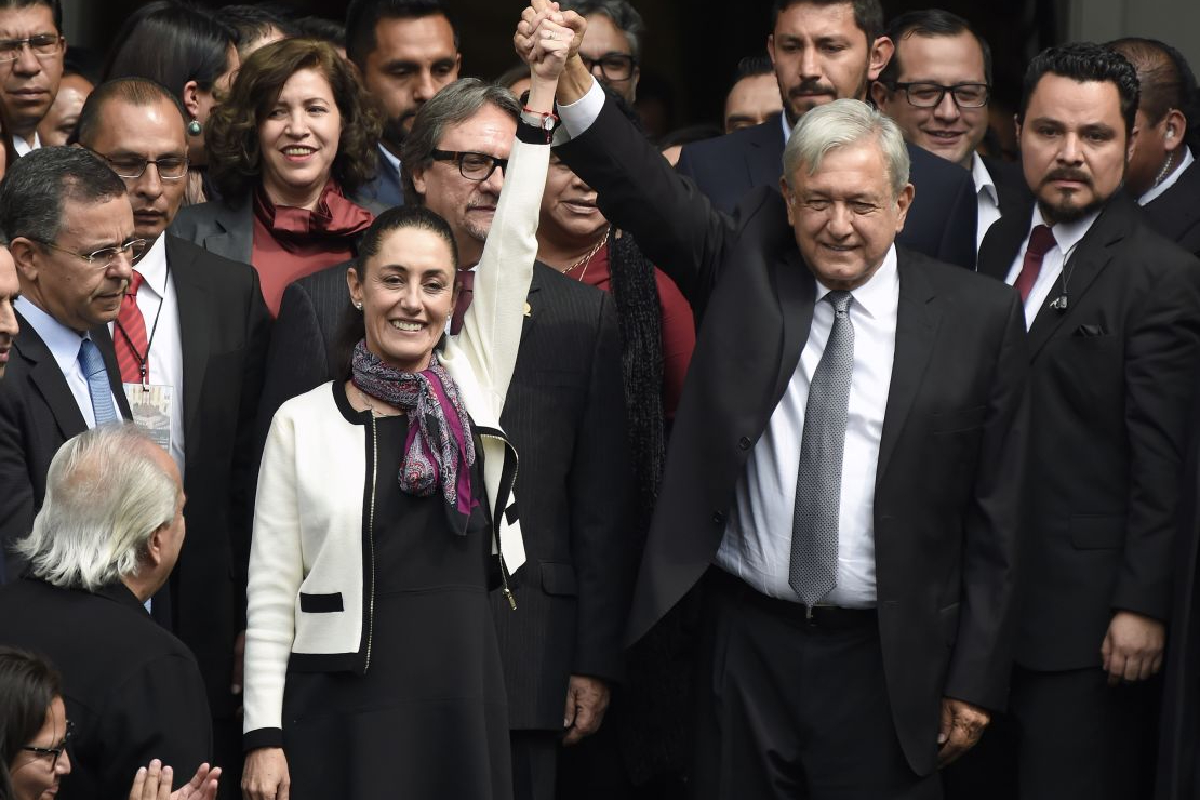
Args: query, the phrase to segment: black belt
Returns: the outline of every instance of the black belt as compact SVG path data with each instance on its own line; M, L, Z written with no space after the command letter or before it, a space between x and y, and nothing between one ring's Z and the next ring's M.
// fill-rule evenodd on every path
M858 629L878 625L877 609L855 609L829 605L819 605L809 608L800 603L777 599L761 593L740 579L717 567L711 567L707 574L709 584L717 589L737 596L742 600L777 616L782 617L802 628L812 630L837 631Z

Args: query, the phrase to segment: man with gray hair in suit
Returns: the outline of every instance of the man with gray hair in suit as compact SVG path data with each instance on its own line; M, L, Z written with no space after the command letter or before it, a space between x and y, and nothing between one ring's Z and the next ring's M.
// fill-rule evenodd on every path
M125 797L138 769L155 758L180 769L173 776L174 789L182 788L191 769L211 759L211 722L204 686L196 660L187 647L153 620L144 605L166 583L185 538L184 495L179 470L169 455L132 425L113 423L92 428L67 441L56 453L48 470L45 500L29 533L16 548L29 565L24 578L0 589L0 643L45 654L62 672L71 746L71 797Z

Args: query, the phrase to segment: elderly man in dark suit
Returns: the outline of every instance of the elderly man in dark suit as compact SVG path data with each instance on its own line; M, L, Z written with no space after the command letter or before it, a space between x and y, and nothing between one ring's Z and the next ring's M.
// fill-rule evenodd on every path
M761 124L724 136L684 146L679 160L678 171L691 178L717 208L730 213L748 192L760 186L778 187L781 171L781 158L792 129L806 111L837 98L849 97L866 100L869 83L876 79L893 54L894 43L883 35L883 13L879 0L776 0L773 9L774 26L767 43L784 103L784 114ZM909 146L910 180L916 189L916 198L903 231L897 234L897 243L935 258L969 268L975 265L976 192L969 175L919 147Z
M1023 469L1022 575L1010 712L989 743L995 774L979 765L974 776L988 791L966 791L962 797L1126 799L1141 796L1153 782L1153 745L1161 663L1175 572L1176 527L1181 513L1180 490L1200 356L1200 262L1147 227L1135 203L1121 188L1139 99L1136 72L1123 57L1098 45L1078 44L1048 49L1033 60L1027 70L1018 121L1023 170L1037 201L1021 215L1005 217L991 229L981 251L980 270L1015 286L1022 296L1029 331L1031 420L1029 453Z
M572 139L557 152L598 193L602 213L644 242L646 251L706 313L673 432L665 475L634 600L629 636L636 640L703 577L708 587L701 654L695 784L699 798L939 797L937 767L971 747L1006 694L1016 526L1016 467L1022 450L1025 356L1022 312L1015 294L978 276L893 246L913 198L904 139L894 122L857 100L844 99L805 114L784 153L782 189L757 189L728 217L671 168L604 96L581 61L571 59L558 90L559 112ZM520 49L539 14L531 9L517 37Z
M131 275L135 244L134 222L125 186L99 159L87 152L70 148L45 148L33 152L11 165L0 188L0 227L17 267L21 296L14 304L19 330L13 340L4 382L0 384L0 539L1 550L28 532L44 495L45 477L51 458L65 440L97 424L131 417L107 326L116 316ZM6 552L6 574L11 579L19 572L21 561Z
M166 231L182 204L186 182L186 113L173 94L152 81L130 77L101 84L88 99L80 115L78 141L101 158L123 179L133 208L136 237L146 241L146 252L134 267L131 285L111 329L122 380L137 422L149 430L170 453L184 477L189 502L184 511L191 533L156 614L197 655L212 708L217 757L225 766L240 764L240 718L241 650L253 499L256 485L258 453L255 426L268 338L268 316L255 269L211 253Z
M623 676L622 635L639 544L632 535L632 482L629 471L618 333L611 297L536 263L518 358L500 422L521 455L515 493L528 560L519 575L516 613L497 592L494 606L507 687L516 798L554 797L558 752L563 740L570 744L600 727L612 685ZM506 89L464 79L443 89L420 109L403 148L407 201L424 203L447 219L456 236L463 301L454 314L458 319L470 301L472 274L490 227L520 106ZM261 419L266 422L284 400L337 376L339 320L351 312L343 265L300 279L285 290L270 350ZM483 155L466 161L466 153Z
M178 469L168 454L132 425L112 423L81 433L61 446L48 469L46 498L30 534L17 545L30 568L26 577L0 589L0 642L46 655L61 671L67 716L76 728L70 743L72 772L60 791L63 798L126 798L137 770L155 758L174 768L174 788L181 788L196 767L211 760L211 734L204 685L195 659L184 644L154 622L143 606L166 582L185 542L184 493Z

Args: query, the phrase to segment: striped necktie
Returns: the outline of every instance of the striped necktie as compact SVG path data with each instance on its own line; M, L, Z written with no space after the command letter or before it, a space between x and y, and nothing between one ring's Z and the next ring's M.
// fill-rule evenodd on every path
M101 354L90 338L82 339L79 355L79 362L87 382L96 426L116 421L118 416L113 400L105 363Z

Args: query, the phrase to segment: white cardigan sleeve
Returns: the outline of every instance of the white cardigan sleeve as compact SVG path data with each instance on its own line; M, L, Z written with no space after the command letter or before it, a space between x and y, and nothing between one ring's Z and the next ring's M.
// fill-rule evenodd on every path
M511 152L504 184L481 259L476 269L473 300L464 317L464 326L454 342L466 357L481 388L488 393L496 416L502 411L519 350L524 313L538 247L536 236L541 202L546 180L550 147L546 145L530 145L515 139Z

